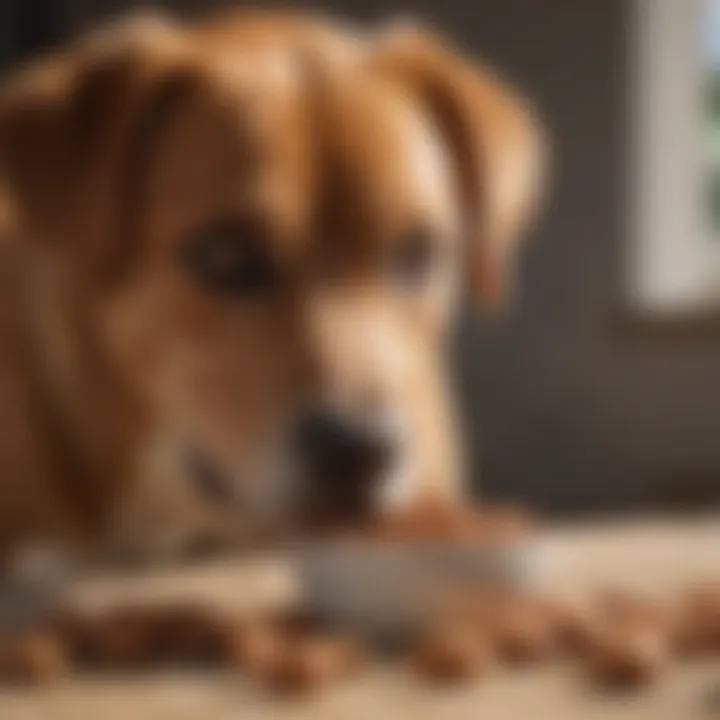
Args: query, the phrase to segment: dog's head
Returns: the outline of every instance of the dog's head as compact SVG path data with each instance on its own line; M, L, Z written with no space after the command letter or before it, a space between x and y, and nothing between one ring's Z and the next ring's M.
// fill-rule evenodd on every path
M542 143L528 108L500 81L419 28L399 28L373 34L355 34L315 21L247 16L188 30L157 21L98 37L20 78L6 93L0 112L3 167L34 262L52 289L46 296L57 309L75 303L69 336L82 334L110 383L121 385L142 411L146 445L159 437L214 500L278 514L297 508L350 515L399 503L422 488L451 488L456 470L442 364L444 334L463 286L485 305L496 305L506 294L515 247L537 196Z

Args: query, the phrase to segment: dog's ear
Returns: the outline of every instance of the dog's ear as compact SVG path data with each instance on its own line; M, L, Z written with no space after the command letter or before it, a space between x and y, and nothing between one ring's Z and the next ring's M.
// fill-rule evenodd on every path
M512 289L512 261L520 238L538 203L543 182L546 157L545 141L533 113L526 103L491 72L462 57L440 38L416 25L406 24L389 28L379 37L371 54L371 63L416 96L432 115L451 150L457 167L464 219L469 237L467 251L470 286L482 307L493 308L499 306Z
M108 249L101 247L115 203L129 181L134 145L142 144L153 120L189 80L184 61L180 29L159 18L144 16L87 37L63 55L55 55L11 77L0 93L0 186L8 194L17 221L26 235L48 241L71 235L73 242L91 242L95 246L82 248L83 253L97 256L98 262Z

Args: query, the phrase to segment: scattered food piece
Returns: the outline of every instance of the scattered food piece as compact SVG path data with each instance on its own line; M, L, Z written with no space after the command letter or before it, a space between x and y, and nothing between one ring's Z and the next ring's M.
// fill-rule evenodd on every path
M574 654L581 653L591 645L593 639L601 630L601 621L600 614L594 604L585 598L562 596L545 597L540 600L541 605L548 621L553 628L559 648Z
M43 633L37 632L30 634L4 637L0 639L0 678L7 681L27 683L45 683L56 679L68 673L68 658L61 640L53 633Z
M683 654L690 656L720 652L720 584L707 584L692 588L686 592L683 600L678 638L678 650Z
M469 679L486 669L491 663L493 658L489 643L483 642L471 628L460 625L438 629L421 639L410 658L411 665L420 676L437 682L455 682Z
M537 661L551 657L558 650L558 642L554 627L549 620L537 607L520 605L515 607L509 607L497 619L492 629L493 636L499 655L508 662L521 663Z
M277 655L274 662L264 667L263 678L268 686L276 692L293 695L309 693L331 682L346 679L357 672L362 665L362 653L357 645L344 639L322 637L318 638L303 638L290 643L283 652Z
M152 632L158 656L171 660L189 662L215 662L220 660L225 654L229 629L225 620L221 615L199 605L189 604L159 610L156 625Z
M271 624L266 621L244 620L230 627L228 641L228 663L234 669L248 672L254 675L262 675L277 666L286 651L287 643L286 638Z
M591 678L605 688L628 689L647 685L658 679L667 666L669 659L668 645L661 634L643 627L633 631L608 631L594 639L594 643L588 654L588 667Z
M82 656L87 661L109 667L134 667L146 665L158 657L158 616L147 608L130 606L116 609L88 621L80 639Z

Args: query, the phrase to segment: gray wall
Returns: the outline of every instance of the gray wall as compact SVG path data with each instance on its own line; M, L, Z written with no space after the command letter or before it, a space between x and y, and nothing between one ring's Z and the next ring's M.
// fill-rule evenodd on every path
M551 206L525 258L523 300L509 324L490 326L474 319L466 322L461 332L459 363L476 468L482 468L484 491L495 497L520 496L554 508L595 509L658 503L667 492L666 484L682 480L698 484L698 494L720 489L720 330L678 337L659 333L620 333L613 319L623 304L624 250L632 240L626 234L627 78L626 47L629 3L618 0L505 0L481 3L473 18L451 3L443 3L451 22L478 50L507 70L539 102L555 144L555 186Z
M629 240L625 233L626 50L627 0L417 0L392 8L431 19L497 66L529 93L543 113L555 145L554 184L550 205L529 246L522 266L523 294L513 313L500 322L467 315L458 331L457 375L474 470L486 497L527 499L546 508L581 510L636 506L655 502L668 478L685 477L720 486L720 331L683 339L619 333L612 319L622 306L623 250ZM384 0L327 0L317 5L364 17L386 16L390 8ZM120 0L71 0L62 4L68 27L98 11L127 4ZM188 0L174 5L198 5Z

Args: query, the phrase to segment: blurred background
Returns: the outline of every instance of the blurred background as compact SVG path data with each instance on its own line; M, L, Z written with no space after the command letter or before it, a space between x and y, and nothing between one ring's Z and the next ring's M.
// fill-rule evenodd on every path
M458 326L455 363L475 482L486 498L527 502L553 512L591 513L648 508L706 507L720 504L720 233L720 23L719 0L414 0L406 5L380 0L328 0L311 6L370 21L405 11L439 26L513 80L536 103L554 145L553 186L548 205L523 258L516 306L503 318L491 319L467 313ZM55 45L101 18L120 14L133 5L123 0L2 0L0 7L0 61L5 70L38 51ZM187 0L163 4L181 13L205 11L218 3Z

